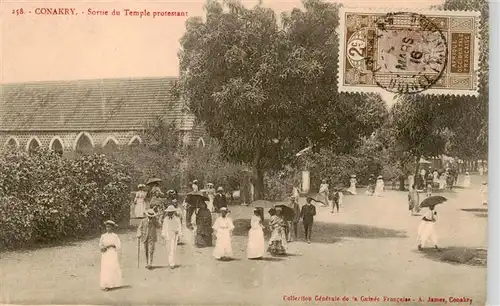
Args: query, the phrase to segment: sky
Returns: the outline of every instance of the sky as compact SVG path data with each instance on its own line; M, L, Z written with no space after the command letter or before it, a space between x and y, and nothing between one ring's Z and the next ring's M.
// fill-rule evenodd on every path
M0 1L0 83L79 79L175 76L179 75L177 54L180 39L184 32L184 23L189 16L203 16L204 0L173 1L149 1L139 0L123 2L99 0L90 2L78 1L16 1ZM401 7L401 0L345 0L339 1L350 7ZM124 16L124 9L136 10L186 12L188 17L146 17ZM273 9L278 13L302 6L300 0L264 0L263 5ZM35 15L36 8L74 8L79 15L73 16ZM428 8L432 5L441 4L441 0L404 0L405 8L410 9ZM88 9L113 11L113 9L121 11L121 16L88 16ZM256 5L258 1L242 1L248 8ZM24 15L16 14L22 7Z

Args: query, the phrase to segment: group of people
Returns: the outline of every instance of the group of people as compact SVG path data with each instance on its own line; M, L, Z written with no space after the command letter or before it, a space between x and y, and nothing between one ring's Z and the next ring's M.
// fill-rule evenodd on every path
M336 207L338 213L341 205L342 207L343 197L342 187L340 184L333 188L333 192L331 194L329 189L329 185L325 179L323 179L320 185L319 191L315 201L321 203L325 207L330 207L332 213L334 213ZM293 196L298 198L298 193L294 192ZM296 188L293 189L296 190Z

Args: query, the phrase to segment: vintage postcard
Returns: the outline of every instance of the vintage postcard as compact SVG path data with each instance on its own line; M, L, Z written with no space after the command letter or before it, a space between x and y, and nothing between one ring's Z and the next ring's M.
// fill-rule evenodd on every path
M361 9L343 9L341 12L339 68L339 90L350 92L373 92L385 90L395 93L415 93L469 95L478 95L479 51L479 13L463 11L429 11L407 12L391 10Z
M487 294L488 238L489 199L488 194L488 134L489 54L489 1L433 0L407 1L321 0L57 1L0 1L0 304L5 305L441 305L496 305Z

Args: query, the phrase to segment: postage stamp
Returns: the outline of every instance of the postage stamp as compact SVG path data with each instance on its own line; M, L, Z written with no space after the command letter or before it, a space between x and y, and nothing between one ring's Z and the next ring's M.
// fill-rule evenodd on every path
M477 95L478 85L479 53L478 30L480 14L476 12L464 11L422 11L414 12L343 8L340 12L340 20L339 35L340 39L338 87L340 92L377 92L386 91L399 94L432 94Z

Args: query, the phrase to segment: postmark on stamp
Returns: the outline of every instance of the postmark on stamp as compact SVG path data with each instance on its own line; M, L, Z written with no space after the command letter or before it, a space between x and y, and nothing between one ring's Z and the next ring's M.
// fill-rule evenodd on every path
M344 9L341 12L339 34L340 38L339 65L339 92L378 92L385 91L401 94L414 94L418 93L435 94L477 95L478 84L477 73L479 68L478 27L479 14L475 12L437 11L416 12Z

